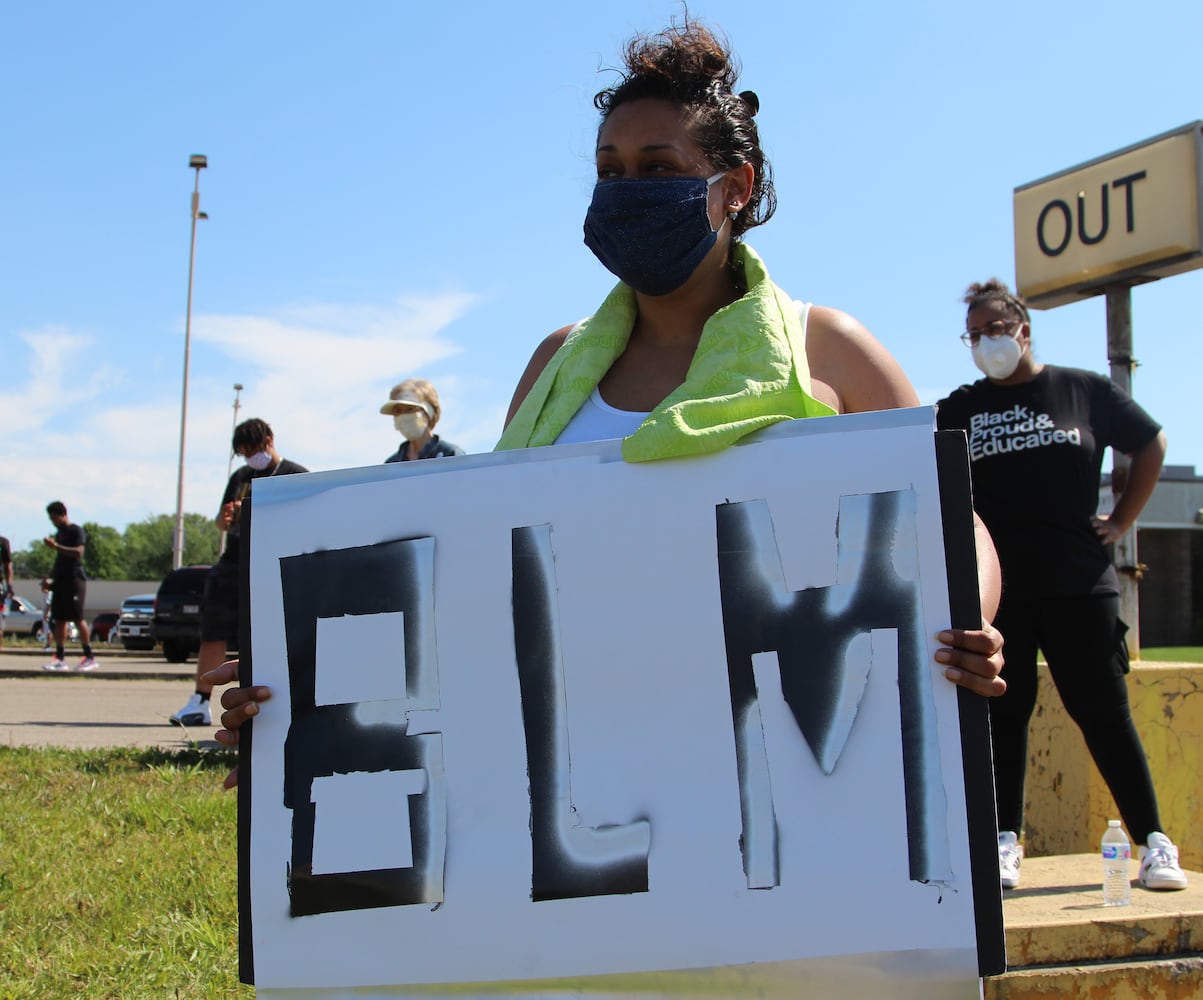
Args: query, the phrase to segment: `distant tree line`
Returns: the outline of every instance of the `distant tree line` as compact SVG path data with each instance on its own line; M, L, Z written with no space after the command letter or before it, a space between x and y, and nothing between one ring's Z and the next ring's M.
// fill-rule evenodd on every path
M84 571L90 579L125 580L160 580L172 569L172 541L175 519L174 515L162 514L128 525L123 533L112 527L89 522L82 523L87 538L84 556ZM212 518L197 513L185 513L184 565L213 563L218 557L221 533ZM40 539L31 540L25 550L13 552L14 576L37 579L49 576L56 553ZM48 524L48 535L54 531Z

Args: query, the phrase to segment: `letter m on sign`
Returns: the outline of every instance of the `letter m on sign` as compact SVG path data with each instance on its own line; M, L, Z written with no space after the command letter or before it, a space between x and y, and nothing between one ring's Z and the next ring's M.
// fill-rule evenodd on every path
M767 502L724 503L716 509L720 586L740 785L745 873L749 888L771 888L778 883L777 830L768 760L761 729L755 660L775 652L781 691L798 728L825 774L831 774L850 734L872 661L870 633L891 629L897 636L898 685L911 879L924 882L950 879L945 802L940 778L934 702L929 667L925 661L918 573L915 495L910 490L841 497L836 531L837 577L831 586L789 591Z

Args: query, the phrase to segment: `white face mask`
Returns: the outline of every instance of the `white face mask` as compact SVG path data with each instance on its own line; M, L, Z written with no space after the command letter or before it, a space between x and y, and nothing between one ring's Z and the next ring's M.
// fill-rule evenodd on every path
M264 471L271 465L272 459L270 453L266 451L260 451L245 458L246 465L255 471Z
M989 378L996 380L1005 380L1015 372L1022 357L1023 349L1016 336L983 337L972 348L972 354L975 365Z
M423 436L427 429L428 424L425 414L421 412L402 412L394 415L393 421L395 429L409 441L418 440Z

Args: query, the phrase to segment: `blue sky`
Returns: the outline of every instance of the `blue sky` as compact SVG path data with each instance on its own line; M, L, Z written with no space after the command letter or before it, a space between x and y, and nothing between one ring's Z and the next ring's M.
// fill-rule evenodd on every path
M226 477L235 382L243 384L241 419L260 415L273 425L281 452L315 470L378 463L396 448L398 437L378 408L393 383L414 374L431 378L443 398L442 435L473 452L492 448L515 383L536 344L551 330L591 313L614 281L581 243L581 220L590 195L596 114L591 103L632 32L662 28L682 7L666 2L478 4L326 3L6 4L0 14L0 85L5 137L0 149L0 349L0 531L21 548L46 532L45 503L61 497L76 518L117 526L175 509L193 153L206 154L197 242L184 507L214 515ZM761 134L775 169L780 207L774 220L747 237L791 295L851 311L895 353L928 403L977 374L959 341L964 285L996 274L1013 282L1012 188L1203 117L1198 54L1203 8L1196 0L1137 6L1102 0L982 5L948 2L818 4L695 2L689 11L725 31L744 67L740 83L761 95ZM1196 383L1203 272L1196 271L1134 289L1135 394L1168 430L1170 463L1203 466ZM1033 335L1041 360L1106 371L1105 314L1101 298L1036 314Z

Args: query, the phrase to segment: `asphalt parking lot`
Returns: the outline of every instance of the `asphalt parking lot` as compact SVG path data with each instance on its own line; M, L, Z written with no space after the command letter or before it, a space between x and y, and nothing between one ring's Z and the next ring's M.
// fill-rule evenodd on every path
M169 722L168 716L182 706L193 690L196 664L194 659L182 664L168 664L159 652L129 652L100 643L94 649L100 668L88 674L47 672L41 668L50 656L37 648L16 649L7 644L0 654L0 745L94 748L113 746L180 748L196 744L218 746L213 739L214 726L185 730ZM79 662L79 650L68 648L68 663Z

